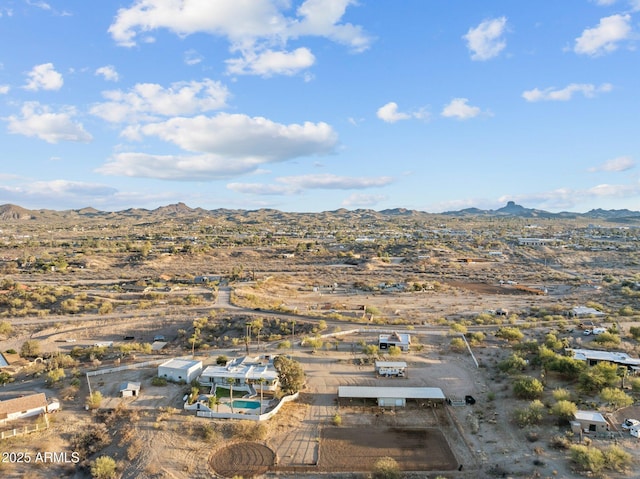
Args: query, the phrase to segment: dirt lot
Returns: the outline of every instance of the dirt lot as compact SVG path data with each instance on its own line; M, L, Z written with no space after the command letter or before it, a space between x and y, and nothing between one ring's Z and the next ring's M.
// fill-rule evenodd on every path
M456 469L458 465L457 460L448 446L447 441L440 429L378 428L370 430L355 428L323 428L320 444L320 452L319 469L326 472L361 471L371 470L377 459L384 457L390 457L396 460L401 470L410 471L444 471Z

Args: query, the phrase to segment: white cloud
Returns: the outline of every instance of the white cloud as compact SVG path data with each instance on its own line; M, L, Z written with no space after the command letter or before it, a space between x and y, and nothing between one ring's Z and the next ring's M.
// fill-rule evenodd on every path
M616 3L617 0L592 0L596 5L601 6L610 6Z
M105 80L115 82L119 81L119 75L116 70L114 66L110 65L106 65L108 66L103 66L96 69L95 74L98 75L103 76Z
M613 88L611 84L603 84L598 87L592 84L579 84L573 83L562 89L555 89L552 87L541 90L537 88L523 92L522 97L529 102L546 101L567 101L571 99L575 93L582 93L585 97L590 98L594 97L597 93L604 92L610 92Z
M342 206L348 208L360 208L364 207L369 208L379 203L388 199L387 195L378 195L364 194L354 193L342 201Z
M191 66L196 65L202 62L204 58L204 57L195 50L191 49L184 52L184 63L187 65Z
M505 16L498 18L484 21L474 28L470 28L467 33L463 37L467 42L467 46L471 53L472 60L484 61L496 57L506 46L506 42L503 37L506 30L507 20Z
M445 117L456 118L462 120L473 118L479 115L481 112L480 108L468 105L468 99L464 98L454 98L450 103L443 108L441 115Z
M618 44L623 41L630 38L632 34L632 29L630 23L632 17L628 14L623 15L618 14L602 18L597 26L593 28L585 29L581 35L576 39L575 44L574 51L579 54L583 54L593 56L597 56L614 51L618 48Z
M166 121L136 127L135 132L139 137L152 136L176 145L185 150L196 154L192 156L182 155L153 155L133 152L119 153L97 171L105 174L183 180L226 178L255 171L266 163L283 162L297 157L328 154L333 151L337 143L337 135L327 123L282 124L260 117L250 117L245 115L221 113L213 117L199 116L191 118L177 117Z
M228 189L245 194L262 195L288 195L299 194L307 190L315 189L336 190L363 189L385 186L393 182L392 177L348 177L331 174L310 174L297 176L279 177L275 179L276 184L246 183L231 183L227 185Z
M114 198L118 195L118 190L109 186L93 183L64 180L50 180L18 183L14 186L0 185L0 196L6 201L22 204L34 204L38 208L50 204L53 200L58 205L66 204L72 207L82 207Z
M284 125L262 117L250 117L246 115L221 113L213 117L199 116L191 118L178 117L170 119L165 122L147 124L140 128L141 133L147 136L155 136L161 139L175 144L188 151L213 153L235 157L250 157L261 158L265 161L282 161L301 156L331 153L337 142L337 136L331 126L322 122Z
M7 94L10 90L10 86L8 85L0 85L0 94Z
M95 105L90 109L91 113L102 118L107 121L116 123L125 122L134 122L142 120L155 120L159 116L184 115L203 112L219 109L224 107L229 96L228 89L219 82L208 79L199 82L195 81L174 83L168 88L164 88L160 85L152 83L146 83L136 84L128 93L121 90L104 91L103 96L109 101Z
M510 200L520 204L532 205L537 208L546 209L558 210L562 209L567 210L572 208L581 203L587 203L593 201L602 201L608 198L633 198L640 197L640 183L633 183L631 184L602 184L587 188L582 189L560 188L553 190L533 194L521 195L506 195L501 197L498 201L502 204Z
M229 42L231 52L241 52L241 58L228 61L230 71L235 69L236 73L265 75L265 68L274 63L276 68L267 74L283 73L290 74L292 68L297 71L304 65L311 66L313 57L307 48L299 49L292 53L286 52L287 41L309 36L322 37L347 46L357 52L367 49L372 40L363 32L361 27L341 22L347 7L356 4L356 0L306 0L299 6L294 16L288 16L286 11L291 7L289 0L245 0L241 2L234 0L192 0L188 2L168 2L164 0L136 0L131 8L121 8L108 31L117 43L124 46L136 45L138 35L160 29L167 29L180 36L185 36L197 33L205 33L226 38ZM272 49L278 45L278 52Z
M389 102L378 109L376 114L378 118L388 123L394 123L398 121L412 119L424 119L428 117L428 114L423 109L407 113L398 111L398 105L394 102Z
M410 114L398 112L398 107L397 103L393 102L389 102L377 110L377 117L382 120L389 123L394 123L401 120L405 120L411 118Z
M63 85L63 78L61 74L55 70L53 63L46 63L34 66L32 70L27 74L29 78L24 88L28 90L37 91L42 89L47 90L59 90Z
M600 165L589 169L590 172L619 172L626 171L635 167L636 163L631 157L627 156L623 156L615 158L606 161Z
M280 75L286 75L290 76L308 68L315 63L315 57L308 48L298 48L292 52L267 50L258 53L254 52L248 52L241 58L230 59L226 61L228 68L228 72L232 74L243 74L257 75L268 77L275 74Z
M75 108L66 108L59 112L52 112L49 107L42 105L37 102L28 102L23 104L21 111L21 117L13 116L7 118L9 132L13 134L19 134L30 137L36 137L53 144L63 141L84 142L89 142L93 139L91 135L85 131L82 124L74 121L73 118L76 114Z

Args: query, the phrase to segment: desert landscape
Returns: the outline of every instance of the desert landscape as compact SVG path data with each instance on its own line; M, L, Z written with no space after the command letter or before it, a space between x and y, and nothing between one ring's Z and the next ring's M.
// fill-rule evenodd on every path
M636 376L640 334L640 215L581 216L545 215L513 204L493 214L431 214L409 211L340 211L298 215L273 211L206 211L179 204L153 210L130 210L121 212L28 210L12 205L2 206L0 312L0 403L43 393L56 412L0 422L3 478L71 477L176 478L211 477L398 477L459 478L492 477L636 477L639 442L621 424L628 418L640 419L640 379ZM268 391L266 400L280 408L270 419L241 418L203 417L185 408L194 395L195 406L210 400L209 388L195 382L160 381L157 366L172 358L200 361L205 368L243 357L286 357L305 373L294 392ZM340 386L370 388L434 388L442 391L443 400L408 399L400 406L381 406L381 398L338 398ZM576 411L599 412L606 420L606 432L574 427ZM573 351L625 354L632 359L621 364L578 360ZM403 362L407 370L390 378L376 372L376 361ZM410 335L411 348L380 346L380 335ZM121 397L122 384L140 385L132 397ZM225 398L207 403L219 412Z

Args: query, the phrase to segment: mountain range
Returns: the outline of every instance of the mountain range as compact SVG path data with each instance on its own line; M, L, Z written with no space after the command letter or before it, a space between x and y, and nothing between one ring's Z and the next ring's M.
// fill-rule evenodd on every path
M257 216L284 219L296 215L296 213L287 213L271 209L249 210L214 209L192 208L181 202L150 210L139 208L132 208L115 212L101 211L90 207L74 210L64 210L60 211L44 209L31 210L12 204L0 205L0 220L8 222L35 220L75 219L79 220L91 218L109 220L116 220L120 218L128 218L140 220L152 220L204 216L224 217L228 219ZM504 206L495 210L472 208L439 213L440 216L467 217L479 216L486 217L516 217L523 218L572 219L579 218L628 223L640 223L640 212L626 209L614 210L593 209L585 213L565 212L554 213L537 209L527 208L510 201ZM434 215L426 212L400 208L377 211L366 209L351 210L341 209L319 213L298 213L307 216L316 216L321 217L329 215L341 217L363 217L408 216Z

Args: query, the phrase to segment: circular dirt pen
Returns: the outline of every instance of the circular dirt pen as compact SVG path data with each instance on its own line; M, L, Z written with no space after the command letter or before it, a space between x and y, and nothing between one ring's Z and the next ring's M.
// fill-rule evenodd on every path
M266 473L274 464L275 460L275 454L271 449L264 445L251 442L245 442L241 443L236 443L225 447L213 453L208 463L215 473L225 477L241 476L247 478Z

